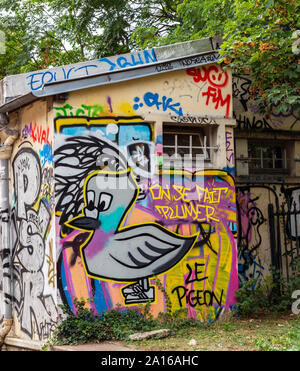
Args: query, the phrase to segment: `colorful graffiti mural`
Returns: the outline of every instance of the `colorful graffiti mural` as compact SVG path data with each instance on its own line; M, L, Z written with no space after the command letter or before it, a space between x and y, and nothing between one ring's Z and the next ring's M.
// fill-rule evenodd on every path
M12 211L12 220L13 230L12 234L13 250L14 301L14 305L20 322L21 330L32 338L37 336L38 340L47 339L55 328L57 316L57 309L53 296L47 289L46 277L48 276L48 283L52 283L52 287L56 287L55 282L56 269L53 263L48 273L45 267L45 258L47 258L48 267L54 262L52 249L47 247L53 244L50 233L51 220L54 207L52 200L53 187L49 178L45 179L44 174L49 171L48 163L41 166L41 159L36 151L25 141L21 145L12 162L14 182L14 190L15 204ZM43 190L47 189L47 193Z
M0 303L4 303L4 299L3 284L3 269L0 269ZM1 305L0 306L0 324L1 324L4 318L3 308L3 304ZM1 266L3 266L2 253L3 255L3 250L1 247L0 252L0 262Z
M299 232L298 223L299 217L298 213L299 207L299 186L275 185L250 184L252 185L240 185L236 187L237 195L238 229L239 230L238 237L239 279L240 283L253 279L257 280L253 288L264 278L271 275L273 268L281 271L284 276L291 275L293 262L295 263L298 255L297 251L297 238L299 238ZM273 210L274 235L271 233L269 209L271 205Z
M239 229L238 247L239 255L239 276L240 282L254 278L259 280L272 274L270 267L282 265L281 259L286 260L284 253L284 246L292 244L289 238L296 238L296 228L300 216L291 214L284 220L277 215L282 211L282 204L284 204L285 212L291 211L292 203L296 201L295 210L299 210L299 200L297 194L299 187L297 164L297 139L293 133L299 123L299 117L291 110L287 112L276 112L276 106L272 105L267 115L260 112L251 95L251 76L233 74L233 103L234 109L233 116L236 120L235 139L236 161L236 168L237 182L237 198ZM283 149L288 162L281 170L282 173L267 169L263 165L259 165L254 170L250 160L244 161L243 157L247 158L250 143L249 139L267 145L278 138L283 133L291 132L281 140L281 145L288 143L287 148ZM276 233L272 234L270 230L269 205L271 205L275 214L274 219L274 226ZM275 247L279 243L283 251L278 251ZM246 142L248 140L248 150Z
M262 240L262 233L261 229L263 229L265 221L263 213L257 204L259 197L255 195L247 188L245 189L240 189L237 195L239 230L238 238L239 276L240 284L250 279L257 279L259 281L264 275L264 267L262 264L258 251L261 246Z
M300 216L298 213L300 209L300 186L292 187L293 186L289 187L282 187L282 190L289 205L289 209L292 211L297 213L298 214L294 215L291 215L289 219L288 221L287 219L287 228L289 232L290 238L295 239L299 238L300 234Z
M156 145L153 126L143 121L141 117L74 117L59 116L55 120L55 150L54 155L57 235L59 239L58 264L58 284L63 301L74 311L73 301L74 297L93 298L90 305L97 313L114 307L118 304L125 308L150 301L153 314L166 311L166 294L172 303L172 310L187 308L190 317L213 320L223 308L230 308L235 302L234 293L238 286L237 271L235 189L233 179L227 172L219 170L198 171L191 173L187 171L156 171L153 154ZM160 291L154 282L157 278L163 284L165 294Z

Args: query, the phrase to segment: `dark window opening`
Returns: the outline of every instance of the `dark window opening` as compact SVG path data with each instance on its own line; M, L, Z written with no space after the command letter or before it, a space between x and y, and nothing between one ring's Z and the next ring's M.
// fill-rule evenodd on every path
M261 142L253 141L248 141L248 155L249 173L269 172L270 173L282 172L284 173L288 171L288 166L287 153L285 144L281 143L272 143L267 141Z

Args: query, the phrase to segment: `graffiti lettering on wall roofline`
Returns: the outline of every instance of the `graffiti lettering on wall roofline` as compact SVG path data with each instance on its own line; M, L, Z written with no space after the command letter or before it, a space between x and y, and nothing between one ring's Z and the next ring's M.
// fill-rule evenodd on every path
M101 73L113 71L118 69L122 70L134 66L151 64L157 62L153 48L151 51L145 50L141 52L123 55L115 57L104 58L84 63L58 67L43 71L34 72L29 74L25 77L27 84L32 91L36 91L42 88L45 84L53 82L68 80L75 78L83 77Z
M137 53L124 56L106 58L102 58L98 60L99 62L104 63L109 67L109 71L113 71L116 69L124 69L130 67L134 67L140 65L148 64L150 63L154 63L157 61L154 50L153 48L151 51L145 50L143 52L139 52Z
M219 54L217 53L213 53L211 54L193 57L188 57L181 60L183 61L179 62L185 67L190 67L194 65L199 65L211 63L214 63L220 60L221 58Z
M217 125L217 123L215 119L213 118L198 116L189 115L186 115L182 116L171 116L171 120L180 123L198 124L213 125Z
M38 71L25 75L25 80L26 84L31 91L35 91L37 95L39 90L46 84L62 81L66 81L77 78L100 74L103 73L121 71L131 68L135 68L141 66L147 66L147 74L152 75L152 74L161 73L172 70L178 70L184 68L203 65L217 62L220 58L219 54L215 53L206 55L189 57L179 59L167 62L163 61L160 64L156 57L154 49L141 51L140 52L129 54L98 59L93 61L84 63L58 67L43 71Z
M155 67L157 72L160 72L173 70L173 66L171 62L164 62L166 63L162 63Z
M246 116L242 114L238 114L238 117L234 111L233 117L234 116L235 117L237 124L236 128L238 129L249 130L260 130L264 129L273 130L273 128L264 117L258 117L254 115L249 117Z
M215 53L214 54L206 55L195 57L188 57L183 59L178 63L183 67L190 67L194 65L197 66L205 64L218 62L220 58L219 54ZM157 72L162 72L167 71L174 70L175 66L175 62L165 62L157 65L155 68Z
M32 138L33 143L47 144L51 146L52 146L52 141L49 142L49 135L50 131L49 127L45 129L34 121L35 122L30 122L29 126L26 123L22 131L22 138L24 139L28 138Z
M217 62L220 58L219 53L214 53L206 55L188 57L182 58L178 61L173 61L163 62L159 63L156 58L155 53L153 48L151 51L143 51L142 53L132 54L128 57L123 56L112 58L105 58L99 59L99 61L107 63L110 68L109 71L113 71L120 68L122 69L130 67L134 67L140 65L155 63L156 61L155 70L157 72L162 72L180 68L181 67L190 67L196 65L200 65Z
M91 71L96 71L99 67L95 64L92 64L79 67L61 67L51 70L44 71L40 72L34 72L26 76L26 82L29 87L31 91L38 91L46 84L53 82L61 81L83 76L89 76L91 73Z
M223 90L228 84L229 80L229 76L227 72L222 69L219 65L212 65L210 66L205 66L189 68L187 70L187 75L191 76L194 82L198 84L203 84L208 83L207 90L202 92L202 97L206 97L206 101L205 99L204 102L206 106L210 105L214 105L214 109L217 110L220 108L225 106L226 109L225 114L225 118L229 117L231 104L231 93L226 94Z
M149 92L145 93L142 99L138 97L135 97L134 100L133 109L136 110L140 110L138 109L145 107L143 106L150 107L148 108L154 107L156 110L165 112L166 111L170 111L175 112L178 116L182 116L183 115L183 111L180 102L175 102L174 103L173 98L168 98L165 96L160 96L159 93L158 93Z

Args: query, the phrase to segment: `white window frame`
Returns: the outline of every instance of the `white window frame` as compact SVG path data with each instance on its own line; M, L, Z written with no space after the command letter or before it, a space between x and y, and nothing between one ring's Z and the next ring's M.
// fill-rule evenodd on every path
M193 158L192 151L194 149L202 149L203 151L203 155L199 154L199 156L203 156L204 160L210 160L210 158L209 154L207 150L211 148L207 146L207 137L206 135L202 137L199 135L200 142L203 146L193 146L192 140L195 135L195 133L186 132L182 132L182 134L187 135L189 135L189 146L178 145L178 136L180 136L179 132L166 131L165 134L174 134L174 138L175 142L174 146L170 145L164 145L163 143L163 148L173 148L175 149L174 154L175 158L178 157L178 149L189 149L189 151L188 155L191 159ZM203 137L203 141L202 143L202 139ZM201 133L196 133L199 134Z
M213 157L212 151L219 151L219 145L213 146L207 144L213 143L213 130L217 130L217 126L199 125L196 126L192 125L175 125L169 122L164 122L162 127L163 147L163 167L166 168L182 169L183 165L188 168L195 168L195 161L203 161L202 167L212 167ZM181 134L190 135L189 145L178 145L178 138ZM164 144L164 134L174 134L174 145ZM201 146L193 146L192 136L199 135L200 142ZM189 154L182 156L178 154L178 149L182 148L189 149ZM165 148L174 148L174 153L171 157L165 152ZM201 149L203 153L201 155L200 153L193 157L192 150L195 149Z

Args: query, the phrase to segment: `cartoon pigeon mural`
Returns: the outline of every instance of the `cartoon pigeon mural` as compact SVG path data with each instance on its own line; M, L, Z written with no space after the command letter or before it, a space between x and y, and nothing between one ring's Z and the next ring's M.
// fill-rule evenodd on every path
M191 236L182 236L172 232L156 223L146 223L128 226L124 226L124 221L138 198L139 188L131 168L128 167L126 159L114 144L105 138L89 137L80 138L68 138L67 143L56 150L56 179L60 180L56 194L57 203L60 207L67 205L62 211L60 223L66 228L81 230L90 234L81 247L81 252L87 274L92 278L110 280L120 282L131 282L121 290L126 304L143 303L155 300L155 294L154 287L150 286L149 279L154 276L165 273L179 262L190 250L198 240L198 233ZM73 182L63 174L66 169L69 165L77 182ZM68 203L65 202L65 197L70 197ZM89 162L84 155L88 155ZM89 167L84 166L89 163Z

